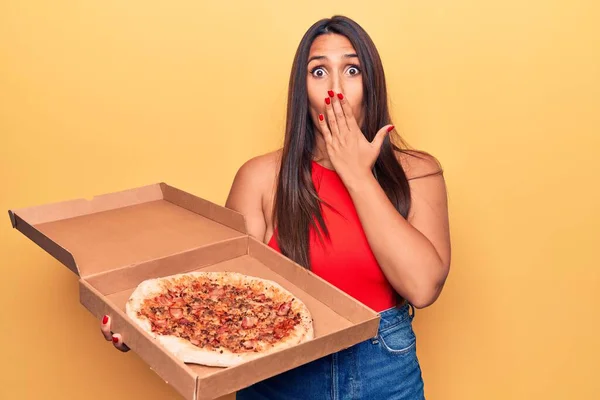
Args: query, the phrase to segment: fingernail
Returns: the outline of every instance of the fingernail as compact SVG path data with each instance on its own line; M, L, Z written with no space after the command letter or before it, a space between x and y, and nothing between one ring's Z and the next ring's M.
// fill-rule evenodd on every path
M394 126L392 126L394 125L390 126L387 130L388 133L394 129Z
M324 120L324 118L323 114L319 114L319 120L322 121Z
M328 96L325 100L325 101L328 106L331 102L330 98Z
M103 318L102 322L103 324L107 324L108 320L108 316L106 314Z
M118 343L119 340L118 337L113 336L112 339L113 343Z
M330 97L334 97L335 94L334 91L330 90L329 89L328 94Z
M343 100L344 97L342 93L338 93L337 95L340 100Z

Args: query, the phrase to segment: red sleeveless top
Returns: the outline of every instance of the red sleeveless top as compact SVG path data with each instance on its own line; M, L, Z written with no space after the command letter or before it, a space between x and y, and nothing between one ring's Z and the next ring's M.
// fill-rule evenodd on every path
M335 171L328 169L313 161L312 166L312 178L319 197L335 210L325 205L321 208L325 223L329 231L330 238L323 236L323 245L313 229L309 232L309 256L311 263L311 271L377 312L396 306L398 296L384 275L370 247L350 195L341 179ZM267 245L280 252L276 239L277 229Z

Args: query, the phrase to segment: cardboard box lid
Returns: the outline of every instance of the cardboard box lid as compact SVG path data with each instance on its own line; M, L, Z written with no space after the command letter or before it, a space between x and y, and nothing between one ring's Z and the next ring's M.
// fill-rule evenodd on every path
M82 278L146 261L165 257L221 241L247 236L244 217L238 213L162 183L94 197L92 200L81 199L9 211L12 225Z

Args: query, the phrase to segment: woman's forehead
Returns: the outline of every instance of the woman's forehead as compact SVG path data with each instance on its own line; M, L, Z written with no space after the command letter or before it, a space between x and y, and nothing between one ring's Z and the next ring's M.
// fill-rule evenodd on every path
M315 56L325 56L329 58L341 58L347 55L355 54L355 50L350 41L345 36L337 34L325 34L317 37L312 44L309 53L309 58Z

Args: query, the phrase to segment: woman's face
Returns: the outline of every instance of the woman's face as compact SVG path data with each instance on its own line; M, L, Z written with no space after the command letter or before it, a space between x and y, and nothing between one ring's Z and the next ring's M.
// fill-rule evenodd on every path
M307 86L310 114L316 129L319 130L318 113L325 114L325 99L328 95L328 91L333 90L335 94L342 93L352 107L354 117L360 127L362 123L362 109L363 93L362 70L354 48L346 37L338 34L325 34L317 37L313 42L310 49L307 68Z

